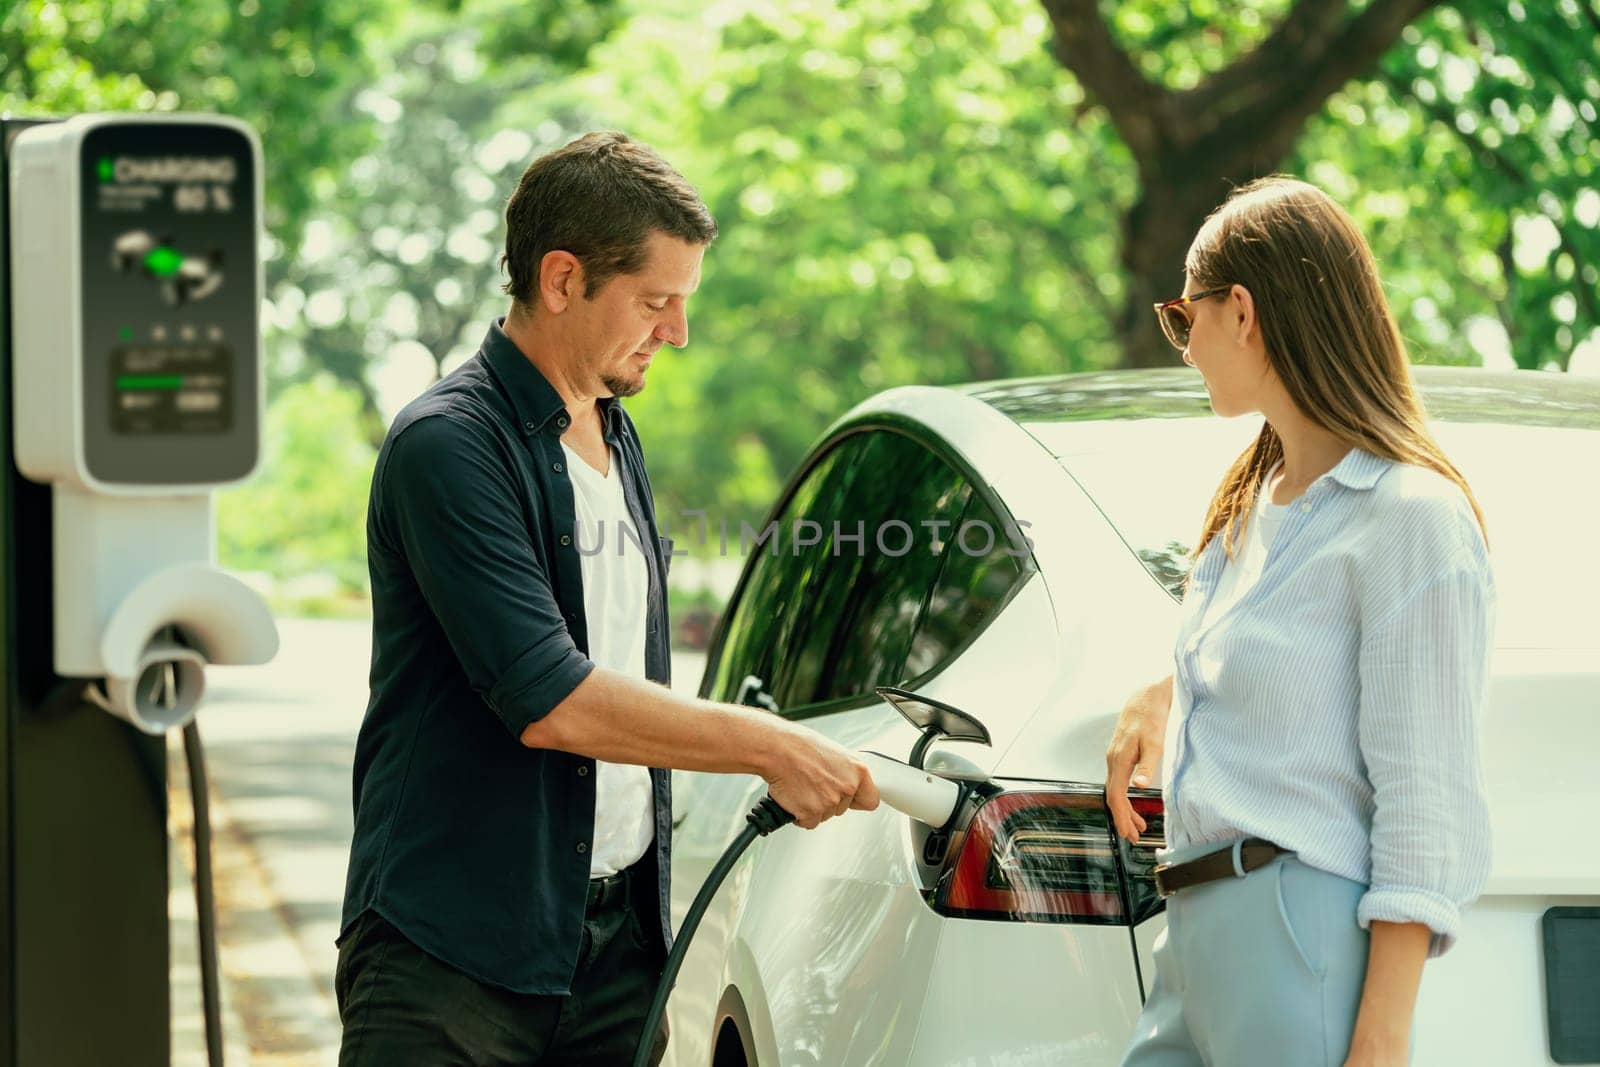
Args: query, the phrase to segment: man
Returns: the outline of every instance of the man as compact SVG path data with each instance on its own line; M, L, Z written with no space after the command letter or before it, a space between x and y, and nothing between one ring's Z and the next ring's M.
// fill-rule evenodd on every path
M687 344L686 305L716 225L688 182L653 152L617 133L590 134L532 163L506 207L509 315L491 325L477 355L398 414L376 461L367 526L374 618L370 700L357 742L354 770L355 829L342 918L336 990L344 1033L340 1064L618 1064L630 1060L669 947L670 777L666 768L761 774L774 797L807 829L850 808L874 809L878 795L863 762L820 735L765 713L671 694L665 583L671 543L658 534L640 443L619 399L640 391L657 348ZM657 1061L665 1050L666 1029L653 1036Z

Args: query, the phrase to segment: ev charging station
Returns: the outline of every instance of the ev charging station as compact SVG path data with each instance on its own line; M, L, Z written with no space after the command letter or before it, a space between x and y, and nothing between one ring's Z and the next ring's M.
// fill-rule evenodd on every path
M0 449L7 454L0 482L0 674L5 679L0 744L0 1065L165 1065L170 1063L166 731L184 729L193 767L199 742L193 726L209 664L263 664L277 652L277 630L264 604L246 585L216 567L213 491L249 477L260 453L264 379L260 349L262 156L259 140L246 124L224 116L106 114L43 121L0 118L0 203Z

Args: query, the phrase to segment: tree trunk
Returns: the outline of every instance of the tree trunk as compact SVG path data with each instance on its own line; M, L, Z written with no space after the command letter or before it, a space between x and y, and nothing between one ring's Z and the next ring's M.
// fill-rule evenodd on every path
M1169 366L1181 362L1181 353L1172 347L1163 334L1151 305L1181 296L1185 282L1184 264L1190 244L1207 217L1236 186L1273 172L1291 145L1261 141L1234 152L1209 167L1194 153L1167 159L1141 174L1141 196L1123 219L1121 260L1127 279L1126 298L1115 325L1124 350L1124 366L1133 367Z
M1185 284L1184 263L1191 240L1209 212L1226 193L1226 186L1213 190L1211 181L1183 183L1175 174L1164 179L1147 177L1141 184L1142 194L1123 219L1121 258L1126 280L1125 298L1115 326L1124 351L1125 367L1160 367L1181 363L1181 353L1170 345L1160 327L1152 305L1181 296Z
M1441 0L1380 0L1355 13L1346 0L1298 0L1263 42L1190 90L1175 91L1150 81L1123 50L1102 15L1099 0L1041 0L1053 27L1058 57L1110 117L1139 168L1140 196L1123 220L1121 258L1126 284L1124 303L1113 324L1122 345L1127 367L1171 366L1182 358L1162 335L1151 304L1181 295L1184 258L1191 240L1209 212L1226 198L1231 186L1273 171L1287 155L1307 120L1347 82L1370 71L1408 23Z

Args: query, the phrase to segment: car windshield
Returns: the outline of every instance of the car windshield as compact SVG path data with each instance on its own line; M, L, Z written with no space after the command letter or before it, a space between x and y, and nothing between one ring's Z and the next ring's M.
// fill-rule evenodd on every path
M1464 474L1486 516L1499 595L1497 646L1504 648L1600 648L1600 519L1600 497L1591 490L1596 471L1600 471L1600 429L1449 421L1431 424L1444 451ZM1225 420L1208 416L1195 418L1110 419L1073 422L1024 422L1025 428L1060 460L1159 582L1178 598L1209 502L1229 464L1261 430L1260 416Z

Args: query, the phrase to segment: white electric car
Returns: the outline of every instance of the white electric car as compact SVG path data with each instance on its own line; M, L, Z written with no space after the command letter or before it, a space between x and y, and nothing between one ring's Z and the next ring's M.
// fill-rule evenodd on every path
M782 493L768 541L755 545L711 647L701 695L764 706L856 748L908 759L920 732L875 690L891 685L959 708L986 727L990 743L940 738L926 752L926 766L952 776L991 778L991 796L942 834L886 807L831 820L813 832L789 828L757 841L729 875L690 948L669 1010L675 1067L913 1065L1116 1065L1153 974L1151 949L1166 919L1150 875L1161 807L1158 790L1137 799L1152 825L1138 849L1115 840L1104 806L1105 753L1115 716L1134 687L1169 674L1181 583L1210 495L1261 419L1216 419L1198 374L1180 368L888 391L854 408L824 435ZM1441 443L1469 480L1486 514L1500 592L1500 615L1484 744L1494 832L1494 873L1451 953L1426 965L1416 1020L1417 1065L1600 1063L1600 852L1592 840L1600 796L1600 382L1539 373L1418 367L1416 377ZM674 907L678 920L765 786L754 777L683 774L676 777Z

